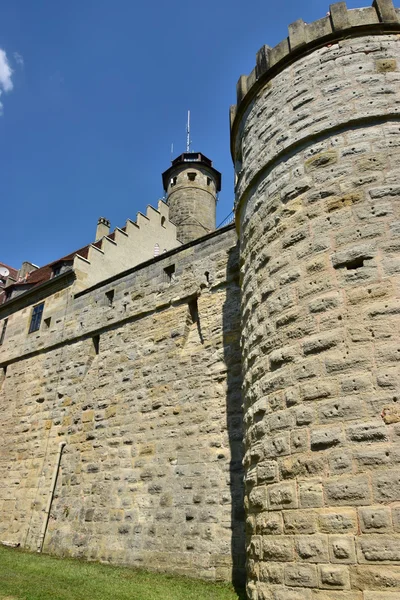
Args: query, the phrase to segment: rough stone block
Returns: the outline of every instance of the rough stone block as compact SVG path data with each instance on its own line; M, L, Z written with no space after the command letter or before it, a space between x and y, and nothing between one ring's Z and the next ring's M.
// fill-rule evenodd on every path
M327 509L328 512L320 513L319 518L319 528L322 533L331 533L335 534L340 533L356 533L358 526L356 509L339 509L334 512L331 510Z
M315 512L311 511L297 510L299 511L287 511L283 513L284 529L285 534L311 534L317 532L317 516Z
M293 23L289 24L289 38L290 50L292 51L305 44L307 40L306 35L306 25L302 19L299 19Z
M257 479L259 483L265 483L263 482L271 483L276 481L278 476L278 465L276 461L265 461L267 462L257 464Z
M282 517L280 513L270 512L263 512L256 515L255 523L256 531L257 535L279 535L283 533L283 526Z
M300 390L302 396L304 400L317 400L330 397L335 395L337 388L335 383L330 381L324 381L318 378L318 380L305 384L301 385ZM304 408L303 410L308 410Z
M319 569L320 587L330 589L350 589L350 580L349 571L348 567L344 566L334 565L320 565Z
M331 452L329 455L329 469L332 474L340 475L340 474L352 472L353 470L352 453L348 449L344 448L343 449L336 451Z
M266 561L291 562L294 558L294 542L291 537L283 536L273 536L272 538L264 537L262 541L263 553L263 559Z
M355 565L350 568L350 575L352 588L362 590L380 590L384 589L391 590L397 590L398 595L400 592L400 567L385 565L386 567L369 565Z
M386 533L392 529L390 508L376 507L374 508L365 508L359 509L359 518L361 530L364 533Z
M332 563L347 563L354 564L356 561L354 536L334 535L330 535L329 538L329 547L330 559Z
M271 48L264 44L256 54L256 68L257 78L261 77L270 67L270 58Z
M289 586L294 587L314 588L318 586L318 581L317 568L315 565L295 564L286 565L285 570L285 584Z
M309 448L309 439L308 430L302 429L298 430L292 431L290 435L291 452L294 454L301 452L306 452ZM314 468L310 464L311 468L311 472L313 473L315 472Z
M374 495L376 502L393 502L400 501L400 469L393 469L385 471L383 474L377 474L373 476L373 483Z
M322 428L314 429L311 432L311 451L318 451L325 450L332 447L339 445L343 442L344 438L343 431L341 427L326 427Z
M333 28L335 31L339 31L347 29L351 26L350 23L347 7L345 2L339 2L334 4L330 5L329 10Z
M307 589L300 590L295 588L290 588L286 587L279 589L274 589L272 593L273 593L272 600L311 600L311 590Z
M237 103L239 104L247 93L248 89L247 80L247 76L245 75L241 75L237 83L236 92L237 90Z
M338 345L342 340L342 336L341 332L330 332L322 333L322 332L318 334L307 339L303 344L303 349L304 355L314 354L328 350Z
M362 597L362 592L358 591L342 591L338 592L337 590L333 591L321 590L312 590L312 600L364 600L363 595Z
M328 541L327 536L315 534L308 536L295 536L295 549L299 560L314 563L323 563L328 562L329 558L328 549Z
M296 423L299 427L300 426L306 425L311 424L314 418L314 410L311 408L300 406L296 409Z
M300 507L304 508L308 508L321 507L324 505L323 490L323 485L319 482L299 482L299 501Z
M375 65L376 63L376 72L381 73L394 72L398 70L397 67L397 61L394 59L384 58L386 59L377 59Z
M349 11L349 15L351 26L355 27L377 23L379 23L379 19L375 9L373 7L369 8L353 9Z
M399 19L394 7L392 0L374 0L373 5L377 12L381 22L399 22Z
M332 400L320 402L317 409L318 416L321 423L335 421L346 421L359 419L361 414L362 415L366 414L362 400L353 397L349 398L343 397L345 398L336 398ZM346 385L344 378L342 380L342 385Z
M268 494L269 510L277 510L291 508L297 508L298 504L297 491L295 483L280 483L268 486Z
M343 477L335 481L327 480L325 484L325 494L327 503L333 506L341 506L345 505L350 506L366 505L371 504L371 489L368 477L364 476L357 476L353 477Z
M290 39L286 38L272 48L270 54L270 65L271 67L278 63L290 53L289 40Z
M357 539L357 550L358 562L363 563L400 563L400 536L396 535L365 535Z
M364 594L364 599L362 600L398 600L398 596L399 592L398 591L392 592L394 591L372 591L374 592L365 591Z
M348 439L353 442L364 443L383 442L388 441L388 434L386 426L384 424L368 423L358 425L353 425L346 428L346 434Z

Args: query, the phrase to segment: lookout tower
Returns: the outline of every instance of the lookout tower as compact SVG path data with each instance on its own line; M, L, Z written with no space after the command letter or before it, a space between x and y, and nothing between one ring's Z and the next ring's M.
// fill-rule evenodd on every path
M212 161L201 153L193 152L186 152L174 159L169 169L162 174L164 189L167 195L167 203L169 207L170 220L177 226L177 237L183 244L198 238L216 229L216 210L217 194L221 188L221 174L212 165Z

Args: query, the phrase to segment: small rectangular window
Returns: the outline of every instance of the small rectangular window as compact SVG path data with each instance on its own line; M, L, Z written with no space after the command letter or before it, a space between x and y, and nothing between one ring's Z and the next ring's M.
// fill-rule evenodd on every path
M30 325L29 329L29 333L31 333L39 330L40 328L43 312L44 306L44 302L40 304L39 304L34 307L33 308L32 312Z
M196 173L194 172L190 172L189 171L188 176L189 181L195 181L196 177Z
M2 345L3 344L6 332L7 325L8 321L7 317L3 322L2 325L0 339L0 345Z
M164 276L163 281L168 283L172 281L174 273L175 273L175 266L174 264L164 268L163 273L164 271Z
M212 181L211 178L207 177L207 186L210 186Z
M109 291L105 293L106 298L108 307L112 307L113 306L114 294L114 290L109 290Z

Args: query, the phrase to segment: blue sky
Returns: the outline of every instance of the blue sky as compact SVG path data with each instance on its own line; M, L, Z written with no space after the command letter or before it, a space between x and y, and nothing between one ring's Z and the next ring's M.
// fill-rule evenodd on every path
M300 17L309 22L325 15L330 4L322 0L248 0L205 0L201 2L112 0L3 0L0 4L0 49L5 52L12 74L0 70L2 114L0 118L0 137L1 209L0 260L17 268L26 260L43 265L93 240L98 216L106 216L114 226L123 226L128 217L135 220L137 211L145 211L147 204L155 205L162 194L161 172L169 167L172 142L175 156L185 150L186 110L191 109L193 150L205 153L223 175L223 186L217 210L217 225L231 211L233 203L233 172L229 149L229 105L235 103L235 88L238 77L253 70L256 51L264 44L274 45L287 35L287 25ZM349 0L348 8L366 6L370 2Z

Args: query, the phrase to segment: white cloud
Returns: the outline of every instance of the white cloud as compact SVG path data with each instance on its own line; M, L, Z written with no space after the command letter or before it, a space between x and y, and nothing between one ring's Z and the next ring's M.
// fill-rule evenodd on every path
M5 51L0 48L0 97L3 92L10 92L13 88L13 84L11 78L13 72L9 64ZM2 114L2 109L3 105L0 101L0 114Z
M15 61L17 65L21 66L22 68L24 65L24 59L22 55L18 52L14 52L13 55Z

